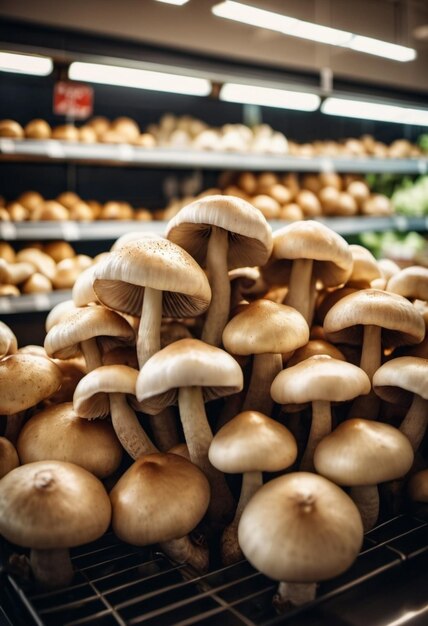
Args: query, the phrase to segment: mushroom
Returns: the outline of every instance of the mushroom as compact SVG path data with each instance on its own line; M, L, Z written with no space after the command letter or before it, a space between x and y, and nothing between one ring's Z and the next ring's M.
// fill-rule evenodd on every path
M47 293L51 292L53 288L52 283L48 277L38 272L35 272L24 282L21 288L23 294L42 293Z
M70 311L75 311L77 308L72 300L66 300L61 302L54 306L48 314L45 321L45 327L46 333L55 325L62 319L67 317Z
M55 461L42 461L24 465L12 470L0 482L0 534L7 540L20 546L31 548L30 559L31 567L36 580L42 587L57 588L70 584L74 576L68 548L95 541L108 529L111 517L111 507L109 498L101 482L89 472L74 464Z
M332 425L331 402L340 402L347 401L370 391L370 382L365 372L353 364L334 359L327 355L316 355L280 372L272 383L271 394L274 401L283 404L302 404L308 402L312 402L312 422L308 440L301 464L301 469L305 471L313 469L313 457L314 451L319 442L331 432Z
M362 246L354 244L349 245L352 254L353 262L352 272L347 282L347 287L362 289L369 288L372 281L381 278L381 271L374 256L367 249Z
M286 361L287 368L293 366L311 357L318 355L326 355L341 361L346 361L344 354L332 344L322 339L310 339L307 344L295 350L291 357L289 357ZM283 362L284 360L284 354L283 356Z
M62 380L61 371L51 360L42 356L27 354L14 354L0 361L0 415L8 415L5 437L15 443L24 418L24 412L50 396L60 387Z
M419 300L428 301L428 268L417 266L411 266L403 269L389 278L386 289L388 292L395 293L412 300L418 299Z
M5 259L0 259L0 283L4 283L12 285L17 285L26 281L34 273L35 269L34 264L27 262L20 262L8 263Z
M390 481L404 476L412 466L414 455L409 440L397 429L387 424L365 419L356 418L343 422L319 443L314 453L314 464L317 472L337 484L351 487L350 494L361 514L365 531L371 529L377 521L379 513L379 497L377 485L383 482Z
M227 271L238 267L264 265L268 259L272 248L272 236L270 227L260 211L241 198L217 195L204 197L182 208L167 226L166 234L168 238L188 251L202 267L206 267L212 291L212 298L202 334L202 340L216 346L220 345L223 330L229 316L230 300L230 283Z
M394 404L402 404L402 400L406 401L410 396L411 405L399 429L409 440L414 451L418 449L424 437L428 424L428 359L408 356L392 359L381 366L376 372L373 378L373 389L380 398Z
M151 240L139 240L127 243L95 266L93 288L99 300L105 305L122 312L141 316L137 340L137 351L140 369L147 360L160 349L160 329L163 315L167 317L192 317L205 311L210 302L211 292L207 278L202 270L187 252L168 240L158 238Z
M9 440L4 437L0 437L0 480L7 474L14 469L19 466L19 458L16 450L13 444Z
M428 469L425 469L414 474L410 479L407 486L407 490L409 497L413 502L417 502L428 503Z
M77 277L72 289L72 297L75 307L80 307L85 306L91 303L99 303L98 299L93 289L94 273L96 269L96 263L80 273Z
M230 353L238 355L254 355L252 369L251 378L243 406L243 410L254 410L270 415L273 407L273 403L270 394L270 387L275 377L282 369L282 353L290 352L306 344L309 339L309 331L308 326L302 315L291 307L266 300L257 300L248 305L239 313L229 321L223 332L223 345Z
M54 278L56 270L56 263L49 255L38 249L30 247L32 248L25 248L19 251L16 256L16 262L25 262L31 264L36 270L38 272L46 277L51 281Z
M209 450L209 458L212 465L222 472L236 474L243 473L241 492L233 521L225 530L222 536L222 561L226 566L243 559L243 555L239 547L237 532L242 513L250 500L263 483L262 472L275 472L286 469L293 464L297 456L297 446L294 437L286 427L263 414L256 411L244 411L237 415L217 432L212 441Z
M15 335L9 327L4 322L0 321L0 359L11 354L13 354L17 351L18 347L17 339Z
M110 424L105 421L90 421L82 420L74 410L71 401L51 406L33 415L21 430L17 443L17 450L22 464L32 463L36 461L55 460L73 463L85 469L101 479L110 476L119 467L122 456L122 449Z
M210 500L210 490L208 482L203 473L188 460L175 454L156 453L139 459L123 474L110 493L112 508L112 524L114 532L121 540L131 544L141 546L159 543L161 548L170 558L179 563L188 563L201 573L208 569L208 551L206 547L192 542L189 534L203 518Z
M276 478L260 488L250 501L243 513L238 528L239 543L244 554L251 564L264 574L280 582L274 602L278 610L282 611L289 606L300 605L315 599L317 582L337 576L347 570L356 558L363 542L363 528L358 510L347 494L323 477L300 471Z
M119 440L126 451L134 460L141 456L158 451L155 447L140 424L134 410L127 401L127 396L134 396L139 371L125 365L104 365L93 370L80 380L74 393L73 400L74 410L80 417L88 419L101 418L106 416L108 411L102 403L105 392L109 394L110 411L113 427Z
M70 259L76 257L75 251L69 243L65 241L53 241L44 245L44 252L53 258L53 260L57 263L65 259Z
M181 421L192 462L205 472L211 485L211 501L209 511L212 518L218 521L230 514L233 504L232 498L222 474L211 465L208 458L208 452L213 436L211 429L206 416L204 402L236 393L242 389L243 385L242 371L237 362L227 352L196 339L183 339L171 344L155 354L141 369L137 381L137 398L143 410L149 414L156 415L166 407L178 403Z
M21 125L17 122L13 120L8 119L0 120L0 137L5 137L17 139L24 139L24 131Z
M272 284L288 284L289 289L284 303L293 307L302 314L308 323L311 321L313 307L315 300L315 286L317 279L326 287L337 287L345 283L351 274L352 268L352 256L347 243L342 237L324 225L311 220L289 224L273 233L273 249L271 259L264 269L263 274L267 281ZM291 273L288 280L287 276L291 268Z

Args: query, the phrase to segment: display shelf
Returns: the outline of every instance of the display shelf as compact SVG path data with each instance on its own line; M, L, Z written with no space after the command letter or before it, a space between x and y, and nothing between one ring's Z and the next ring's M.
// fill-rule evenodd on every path
M123 234L134 231L152 232L161 235L166 232L167 221L100 221L85 223L67 221L63 222L54 221L52 222L0 222L0 239L10 241L31 240L54 240L61 239L72 242L83 241L113 241ZM391 230L402 232L413 231L423 232L428 231L428 217L412 218L397 215L390 217L340 217L322 218L318 220L342 235L350 235L370 231L381 232ZM275 220L270 222L273 231L277 230L290 222Z
M316 172L371 173L424 174L428 172L428 157L405 159L388 159L364 157L299 157L288 155L282 156L226 152L196 151L191 149L155 148L148 149L125 144L89 144L51 140L18 140L0 137L0 155L3 160L36 161L54 162L61 161L101 165L132 166L183 169L189 168L210 169L287 171L304 172L312 171Z
M0 296L0 315L11 315L24 313L43 312L49 311L59 303L72 298L72 294L71 290L58 290L47 293L41 293L16 296Z

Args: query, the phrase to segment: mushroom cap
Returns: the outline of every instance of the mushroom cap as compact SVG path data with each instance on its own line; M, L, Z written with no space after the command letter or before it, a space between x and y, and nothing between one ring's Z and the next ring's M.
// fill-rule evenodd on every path
M127 344L133 343L135 339L134 331L125 319L117 313L99 306L94 306L74 310L52 327L46 335L44 344L47 354L56 358L66 359L77 355L80 350L79 343L95 337L114 337L116 341Z
M229 232L228 263L228 268L233 269L239 267L264 265L269 258L272 248L272 233L269 225L261 212L244 199L232 196L222 195L212 195L203 197L182 208L170 222L167 226L166 237L189 252L201 266L205 267L209 235L212 226L219 227Z
M350 400L360 395L368 394L371 388L370 381L366 373L360 368L352 364L331 357L327 355L315 355L299 363L280 372L275 378L271 387L271 395L274 401L280 404L301 404L314 401L345 401Z
M202 387L203 396L205 402L239 392L243 387L243 375L240 367L233 357L223 350L205 343L197 339L182 339L167 346L155 354L144 364L138 376L136 388L137 398L143 410L150 414L158 414L163 408L177 403L178 396L177 389L184 387Z
M375 373L373 380L373 387L376 394L384 400L395 403L400 403L408 398L410 394L416 394L428 400L428 359L410 356L405 356L392 359L381 366Z
M407 488L408 493L411 500L418 502L428 503L428 469L425 469L414 474L409 481Z
M363 541L363 529L360 514L350 497L341 489L321 476L304 472L298 472L279 477L262 486L252 498L243 512L238 529L239 544L245 556L256 569L276 580L299 583L320 581L337 576L348 568L357 556Z
M90 303L98 303L98 299L93 289L94 273L97 265L92 265L81 272L77 277L72 290L72 298L73 302L76 307L86 306Z
M428 268L419 266L410 266L402 270L389 278L386 289L388 292L395 293L407 298L416 299L427 301L428 299Z
M292 351L306 344L309 339L309 328L303 316L293 308L282 304L278 304L268 300L262 299L251 303L229 321L224 329L222 339L225 349L234 354L244 355L270 353L282 353Z
M17 442L17 448L20 459L23 464L47 460L63 461L73 463L87 470L99 478L104 478L112 474L119 466L122 456L122 447L117 439L111 424L105 421L95 421L89 422L80 418L74 410L71 402L52 406L32 416L22 429Z
M134 545L146 545L180 538L191 532L204 516L210 500L210 490L208 481L203 472L185 458L174 454L154 453L140 458L123 474L110 493L113 513L112 522L114 532L121 540Z
M12 354L16 352L18 348L17 338L11 329L4 322L0 321L0 358L3 358L4 356Z
M212 441L209 450L209 459L212 465L221 471L227 473L239 473L255 471L270 472L279 471L288 467L293 464L297 456L297 444L292 434L285 426L261 413L256 411L244 411L237 415L217 432Z
M79 382L76 387L73 398L74 409L79 416L83 418L92 419L106 416L104 398L104 393L120 393L135 396L135 394L138 371L125 365L106 365L97 368L84 376Z
M20 353L7 357L0 362L0 415L13 415L34 406L57 391L63 381L61 371L56 364L46 357Z
M310 339L307 344L297 349L291 357L287 361L287 367L293 366L313 356L320 355L326 355L341 361L346 361L344 354L334 345L322 339Z
M4 437L0 437L0 479L2 478L12 470L20 465L19 458L16 450L13 444L9 440Z
M192 317L206 311L211 299L211 291L207 277L201 268L187 252L167 239L158 239L132 241L115 251L95 266L93 288L99 300L107 306L132 315L140 315L144 297L144 287L149 287L163 291L163 314L168 317Z
M44 550L74 547L96 540L107 530L111 517L111 507L109 498L101 481L84 469L74 464L56 461L41 461L21 466L13 470L0 481L0 532L8 541L24 547Z
M343 422L319 443L314 453L314 464L316 471L339 485L353 486L374 485L399 478L405 475L412 466L414 455L410 442L405 435L391 425L370 420L355 418Z
M54 306L48 314L45 321L45 328L46 332L47 332L62 319L68 316L69 312L76 310L76 306L72 300L66 300L61 302Z
M380 326L383 330L383 338L386 345L392 346L419 343L423 340L425 333L425 326L422 316L408 300L401 296L374 289L364 289L346 296L333 305L326 315L324 321L324 330L327 338L335 343L361 343L362 325L371 325Z
M369 283L373 280L381 277L382 275L375 258L367 248L356 244L349 245L352 254L353 262L352 274L347 281L351 283Z
M310 259L314 260L313 272L315 277L322 282L325 287L333 287L347 282L352 271L352 255L346 240L328 227L321 223L313 220L295 222L275 231L273 235L273 249L271 258L263 273L267 280L275 282L283 273L283 267L287 268L296 259Z

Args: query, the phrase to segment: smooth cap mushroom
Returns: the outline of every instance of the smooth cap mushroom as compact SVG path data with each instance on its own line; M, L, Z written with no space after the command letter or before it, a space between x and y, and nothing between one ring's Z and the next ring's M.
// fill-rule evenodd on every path
M20 465L19 458L16 450L13 444L9 440L4 437L0 437L0 479L2 478L12 470Z

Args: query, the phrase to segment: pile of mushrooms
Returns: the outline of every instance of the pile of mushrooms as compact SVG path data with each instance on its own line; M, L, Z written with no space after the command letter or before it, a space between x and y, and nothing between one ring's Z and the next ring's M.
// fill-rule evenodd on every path
M280 582L275 604L279 610L314 599L318 581L340 575L356 559L366 531L379 521L380 484L400 480L399 487L422 499L422 478L411 478L426 467L423 448L427 424L428 349L425 339L427 278L423 272L402 273L397 266L380 262L317 222L299 222L273 233L261 212L241 198L217 195L205 197L184 208L168 225L165 238L147 233L130 233L80 277L73 292L74 301L59 306L48 315L45 348L31 346L21 350L8 327L0 326L0 414L8 416L0 446L0 533L16 544L30 549L34 576L40 585L56 584L45 570L63 565L64 576L56 581L66 585L72 576L66 549L100 535L110 520L105 490L110 491L113 529L122 540L139 546L157 543L172 561L189 563L197 572L207 571L213 549L230 565L245 557L259 570ZM88 473L105 513L86 528L94 503L83 497L68 524L53 514L50 504L81 488ZM51 368L54 383L44 388L39 374ZM241 489L230 475L242 475Z

